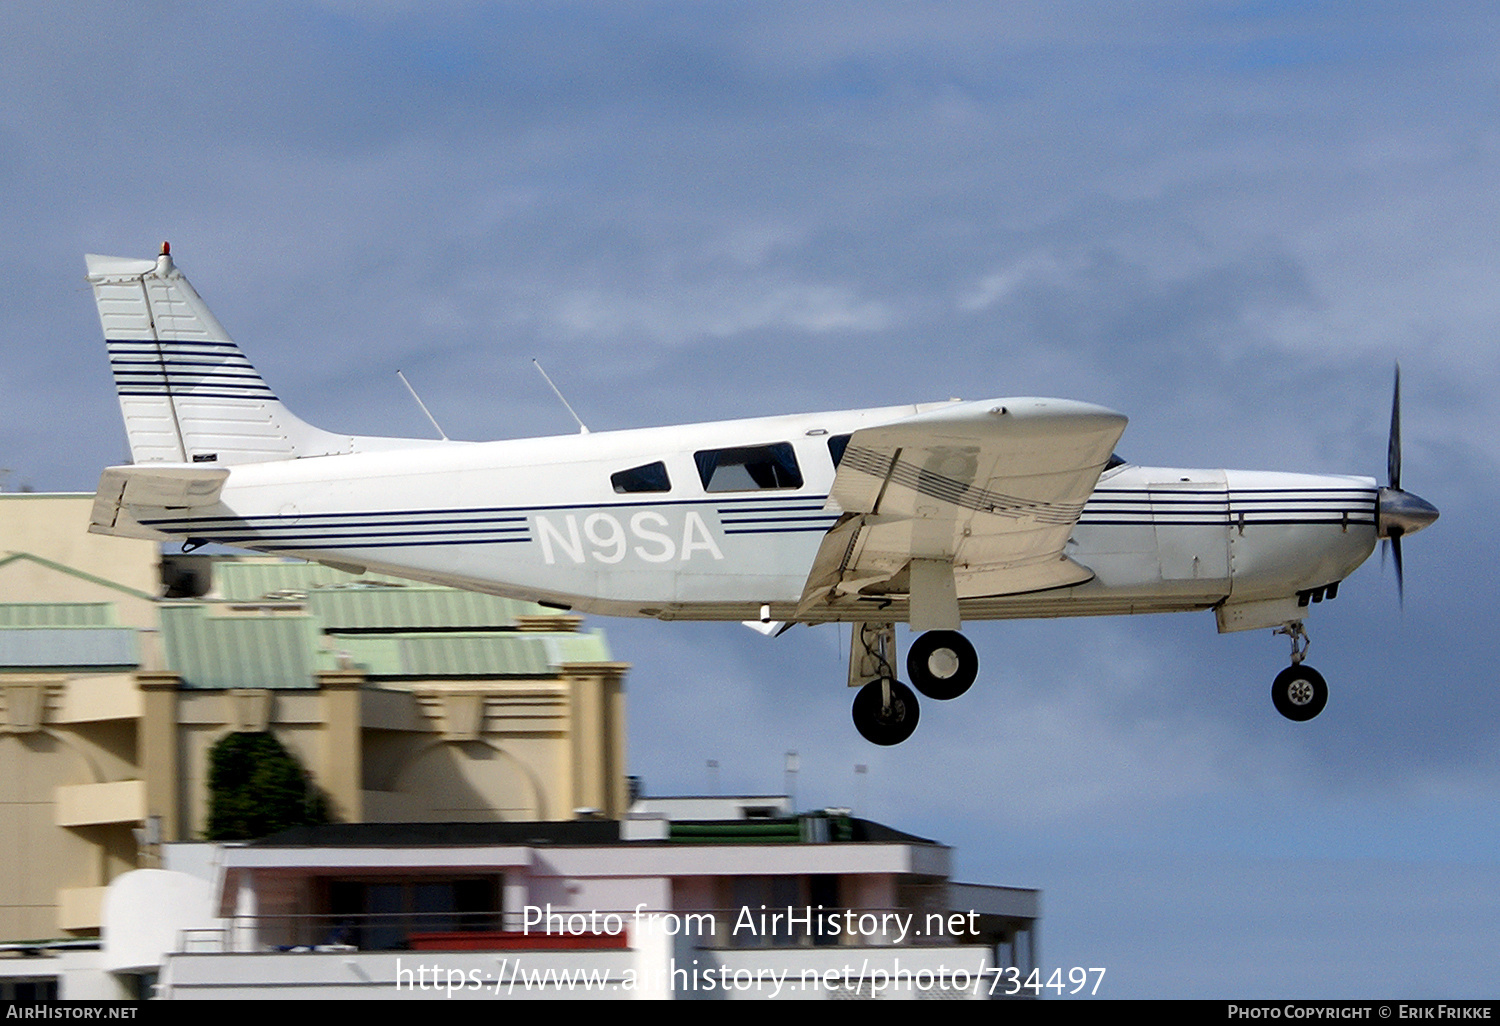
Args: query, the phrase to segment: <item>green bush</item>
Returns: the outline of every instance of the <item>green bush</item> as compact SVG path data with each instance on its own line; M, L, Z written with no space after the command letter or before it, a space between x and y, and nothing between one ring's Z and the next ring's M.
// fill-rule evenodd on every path
M207 840L245 840L263 837L295 826L320 824L328 821L325 799L293 755L269 732L231 732L214 745L209 754L209 815L206 836Z

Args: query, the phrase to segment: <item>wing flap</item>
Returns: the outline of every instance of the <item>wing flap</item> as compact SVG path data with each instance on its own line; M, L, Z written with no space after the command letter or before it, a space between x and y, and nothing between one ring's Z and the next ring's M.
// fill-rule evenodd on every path
M1063 556L1063 547L1125 426L1126 417L1101 407L1067 400L1022 398L951 404L894 422L857 431L849 439L829 499L846 513L823 540L806 584L799 611L805 615L821 604L842 604L868 598L914 599L913 621L951 622L950 590L935 568L952 568L952 591L959 599L1010 594L1081 583L1093 573Z

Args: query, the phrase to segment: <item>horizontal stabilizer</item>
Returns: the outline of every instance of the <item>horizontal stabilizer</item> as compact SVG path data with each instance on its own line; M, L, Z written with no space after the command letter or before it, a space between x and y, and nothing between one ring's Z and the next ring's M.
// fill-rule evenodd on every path
M206 507L216 504L229 472L228 468L183 464L155 463L107 468L103 473L96 493L90 528L93 533L118 534L134 537L159 537L158 533L140 527L124 512L130 508L174 509Z

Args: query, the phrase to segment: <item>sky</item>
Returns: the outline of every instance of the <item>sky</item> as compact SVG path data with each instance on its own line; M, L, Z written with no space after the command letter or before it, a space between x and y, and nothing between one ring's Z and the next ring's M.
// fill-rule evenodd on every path
M1309 662L1330 680L1328 709L1310 724L1278 717L1267 692L1289 649L1267 630L1218 637L1210 614L968 624L982 660L980 683L958 703L926 703L917 735L892 750L864 744L850 724L843 632L826 626L768 639L736 625L597 620L629 673L630 766L652 794L781 792L787 751L800 754L793 787L800 807L836 806L954 846L958 879L1043 889L1043 964L1107 968L1100 997L1496 997L1500 990L1500 718L1495 623L1500 415L1500 11L1492 3L1106 2L491 3L313 0L232 5L131 1L0 6L0 354L0 488L90 492L102 467L129 459L81 255L151 256L169 239L176 262L286 403L313 424L350 433L432 436L395 373L402 369L452 438L485 439L571 433L574 423L530 365L539 359L593 430L947 399L1041 394L1100 403L1131 417L1119 451L1135 464L1347 473L1383 478L1394 363L1402 363L1404 485L1443 510L1439 523L1405 543L1405 605L1375 556L1309 617Z

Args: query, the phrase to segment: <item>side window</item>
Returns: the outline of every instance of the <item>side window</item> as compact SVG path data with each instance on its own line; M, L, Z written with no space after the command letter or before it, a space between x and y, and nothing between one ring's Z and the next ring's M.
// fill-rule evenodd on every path
M843 458L851 437L848 433L829 437L827 442L834 467L838 468Z
M705 491L718 492L801 488L803 481L791 443L781 442L767 445L699 451L694 456Z
M659 461L618 472L610 477L614 492L619 493L668 492L671 488L670 480L664 462Z

